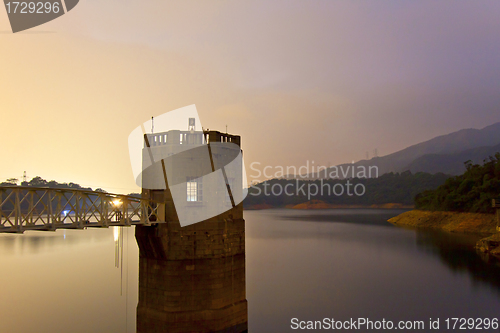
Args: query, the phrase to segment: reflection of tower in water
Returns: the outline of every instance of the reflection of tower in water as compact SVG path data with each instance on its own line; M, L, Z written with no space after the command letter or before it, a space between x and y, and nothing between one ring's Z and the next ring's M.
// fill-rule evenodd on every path
M137 309L137 332L247 332L247 306L245 284L245 226L242 203L235 204L233 197L219 204L224 205L235 205L231 209L201 222L181 227L176 210L180 202L173 202L171 191L167 189L143 189L143 196L165 204L165 209L159 213L165 216L165 222L150 226L136 226L136 237L139 248L139 301ZM194 123L190 123L188 132L157 133L153 135L166 136L168 140L163 140L157 149L176 149L175 145L206 142L219 142L230 139L235 141L239 150L239 137L212 131L203 133L194 130ZM195 177L186 177L184 204L189 206L187 212L203 208L210 199L210 183ZM193 175L198 175L195 166L202 164L193 159L186 168L193 168ZM152 176L146 170L143 174L143 179ZM227 186L223 185L215 191L225 191ZM149 142L154 142L155 138L149 138ZM169 134L173 139L170 143Z

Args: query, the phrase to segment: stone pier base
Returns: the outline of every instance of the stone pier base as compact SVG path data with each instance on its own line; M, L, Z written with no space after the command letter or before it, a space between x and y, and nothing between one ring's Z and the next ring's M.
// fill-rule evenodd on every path
M137 333L170 332L174 333L189 332L210 332L239 333L247 331L247 308L245 278L244 219L234 219L230 216L219 216L212 219L182 228L178 223L171 222L153 227L136 226L136 238L140 249L139 276L139 303L137 309Z

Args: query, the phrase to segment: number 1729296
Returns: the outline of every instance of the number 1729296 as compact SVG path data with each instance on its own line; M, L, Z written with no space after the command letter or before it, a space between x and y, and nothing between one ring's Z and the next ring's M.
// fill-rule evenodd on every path
M451 330L459 329L460 330L479 330L498 329L499 325L498 318L489 319L489 318L448 318L445 320L446 324L446 329Z
M59 2L9 2L5 3L8 14L15 13L26 14L31 13L40 14L47 13L45 14L52 13L57 13L61 10Z

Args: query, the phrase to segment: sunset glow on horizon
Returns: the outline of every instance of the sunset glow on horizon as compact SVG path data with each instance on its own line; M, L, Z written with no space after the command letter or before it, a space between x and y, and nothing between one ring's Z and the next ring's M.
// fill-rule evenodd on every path
M498 111L500 67L498 57L500 3L485 0L478 4L443 1L400 2L396 1L371 2L299 1L256 2L222 1L203 3L193 1L173 2L152 1L145 3L126 1L116 7L113 2L82 1L70 12L52 22L12 35L5 11L0 11L2 54L1 108L3 117L0 126L4 162L0 168L0 179L21 178L25 170L29 179L36 176L61 182L73 182L118 193L138 192L128 160L127 135L142 120L188 105L196 104L203 124L211 129L241 135L246 165L256 161L264 165L304 165L307 160L314 160L320 165L331 165L360 160L375 149L382 156L434 137L465 128L481 128L499 121Z

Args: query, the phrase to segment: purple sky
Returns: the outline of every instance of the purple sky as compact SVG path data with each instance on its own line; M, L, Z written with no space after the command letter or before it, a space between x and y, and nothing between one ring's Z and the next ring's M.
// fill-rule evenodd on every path
M496 1L263 1L110 1L82 0L75 9L58 19L23 33L11 34L6 13L0 9L0 41L2 58L0 87L2 115L0 126L1 151L4 161L0 167L0 178L20 177L25 169L29 178L37 175L60 181L71 181L116 192L136 191L128 160L127 136L137 125L153 116L195 103L204 126L223 131L228 124L229 132L242 135L245 164L257 161L264 165L303 165L309 160L321 164L336 164L365 158L365 153L376 148L382 156L430 138L464 128L481 128L500 120L500 2Z

